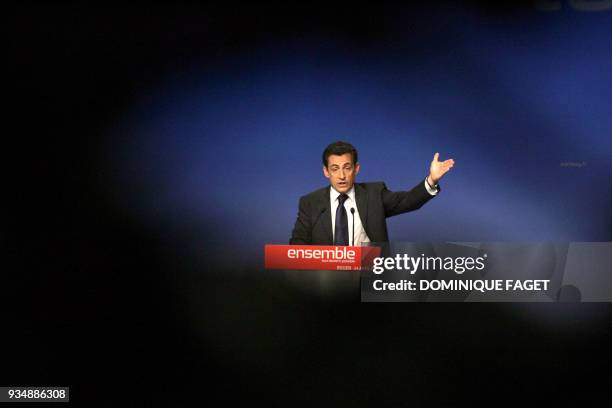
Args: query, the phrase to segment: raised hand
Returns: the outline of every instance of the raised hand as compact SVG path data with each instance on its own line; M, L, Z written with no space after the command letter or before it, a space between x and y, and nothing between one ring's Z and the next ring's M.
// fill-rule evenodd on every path
M438 160L440 154L436 152L431 163L430 168L430 173L428 177L428 183L433 186L437 184L442 177L454 166L454 159L449 159L442 162Z

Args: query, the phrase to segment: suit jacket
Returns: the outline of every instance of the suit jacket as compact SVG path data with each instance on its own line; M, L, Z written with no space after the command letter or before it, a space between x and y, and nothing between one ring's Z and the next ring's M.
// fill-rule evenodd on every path
M388 190L383 182L361 183L354 183L356 203L360 218L367 235L372 242L385 242L389 241L386 223L386 218L418 209L433 197L426 189L423 180L410 191L392 192ZM330 185L301 197L299 203L299 211L289 244L314 245L333 245L333 236L330 197Z

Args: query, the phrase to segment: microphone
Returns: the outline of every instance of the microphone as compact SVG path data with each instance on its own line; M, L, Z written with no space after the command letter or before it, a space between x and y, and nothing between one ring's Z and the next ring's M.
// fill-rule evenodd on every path
M352 207L350 210L350 211L352 215L352 243L353 247L355 245L354 241L355 235L355 209Z

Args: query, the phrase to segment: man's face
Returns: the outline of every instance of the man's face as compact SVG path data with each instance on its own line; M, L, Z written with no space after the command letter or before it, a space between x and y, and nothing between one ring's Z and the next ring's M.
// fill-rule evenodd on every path
M351 153L347 153L342 155L329 155L327 162L327 167L323 167L324 176L329 179L331 184L335 190L341 193L346 193L352 188L355 178L359 171L359 164L353 164Z

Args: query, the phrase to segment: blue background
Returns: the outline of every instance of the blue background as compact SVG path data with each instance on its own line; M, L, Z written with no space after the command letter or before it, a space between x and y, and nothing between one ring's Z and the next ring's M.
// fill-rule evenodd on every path
M391 241L494 241L515 240L604 241L612 239L612 13L582 13L567 8L556 12L538 10L496 19L470 9L439 9L435 15L403 12L387 18L384 34L364 42L318 33L282 40L272 37L209 62L193 58L139 92L109 132L108 163L117 186L116 200L149 224L171 229L187 227L208 245L235 245L239 254L258 259L264 243L286 243L290 237L300 196L328 184L321 171L321 154L326 145L335 140L346 140L358 147L361 170L357 181L385 181L390 190L407 190L425 177L434 152L439 151L442 159L454 158L457 166L442 180L442 194L417 212L388 220Z

